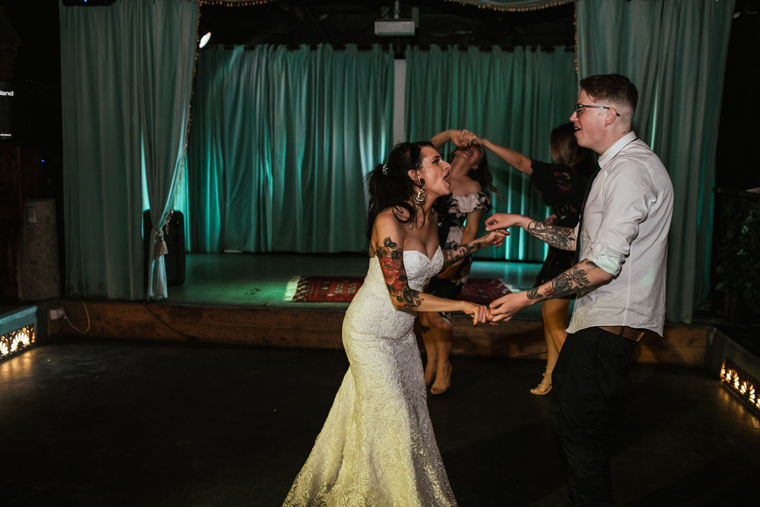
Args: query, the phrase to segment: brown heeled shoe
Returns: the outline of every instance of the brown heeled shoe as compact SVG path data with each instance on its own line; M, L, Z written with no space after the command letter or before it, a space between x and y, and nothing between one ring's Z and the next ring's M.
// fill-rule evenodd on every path
M439 395L445 393L449 389L451 382L451 375L453 371L453 367L449 362L444 363L438 363L438 366L449 366L449 373L448 380L446 385L433 383L430 392L434 395ZM438 377L436 371L436 380Z
M551 391L552 387L551 372L543 373L543 378L538 386L530 390L531 393L535 395L547 395Z

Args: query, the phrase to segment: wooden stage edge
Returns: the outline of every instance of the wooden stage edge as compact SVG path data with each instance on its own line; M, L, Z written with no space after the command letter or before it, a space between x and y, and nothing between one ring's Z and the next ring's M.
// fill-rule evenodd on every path
M285 347L342 349L341 330L344 310L294 309L259 307L236 307L175 305L145 302L87 302L86 307L79 301L60 300L72 324L81 330L87 329L89 313L90 330L86 335L103 338ZM546 351L541 321L515 320L495 326L488 325L473 327L466 316L454 316L455 335L453 355L544 359ZM634 362L704 367L710 326L666 326L664 338L648 332L641 341L633 357ZM64 321L48 322L50 337L83 336Z

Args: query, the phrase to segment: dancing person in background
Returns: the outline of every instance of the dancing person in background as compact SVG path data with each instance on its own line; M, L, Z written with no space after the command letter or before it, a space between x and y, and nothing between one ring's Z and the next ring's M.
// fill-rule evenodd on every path
M552 213L543 224L571 228L577 225L591 162L590 150L579 146L574 136L574 127L570 122L554 128L550 136L550 153L553 163L549 164L531 159L519 152L496 144L466 130L462 136L464 140L487 148L514 168L530 176L530 182L546 205L550 207ZM570 302L574 295L569 295L543 301L541 307L547 353L547 364L541 383L529 391L536 395L546 395L552 390L552 372L567 335ZM574 263L574 252L549 246L547 255L533 287L542 285L569 269Z
M423 293L423 286L445 266L452 265L480 248L503 243L506 232L497 231L468 243L444 250L439 245L436 213L432 206L435 199L450 192L450 166L429 142L399 144L392 151L386 164L378 165L369 176L369 217L370 261L366 279L347 310L343 325L343 343L350 364L326 421L305 464L297 476L285 501L284 506L327 505L365 505L450 506L456 504L435 438L428 410L422 363L413 329L416 312L461 311L472 317L474 325L490 319L487 307L469 302L450 300Z
M472 241L476 236L484 214L491 210L491 199L486 191L498 192L492 183L492 177L488 170L486 155L482 147L463 140L461 130L447 130L432 137L431 142L437 150L451 140L458 146L452 155L450 178L451 193L436 200L435 207L439 214L438 233L441 247L445 249ZM426 352L425 384L432 385L430 392L435 395L445 393L450 386L453 368L450 361L453 338L453 331L450 312L419 312L420 324ZM468 256L449 266L430 280L425 292L448 299L457 299L468 279L472 260L472 256Z
M591 177L579 224L575 229L551 225L519 215L497 213L486 220L487 229L496 230L517 225L553 246L578 252L580 261L558 277L526 292L509 294L490 304L493 320L507 320L531 304L572 294L577 296L567 337L554 370L550 411L567 459L569 487L567 501L570 506L613 506L607 430L610 413L624 388L629 362L638 341L646 330L662 335L664 326L667 253L667 240L673 209L673 187L666 168L657 156L632 130L632 121L638 99L637 89L626 76L612 74L587 77L580 81L581 90L571 119L578 144L600 154L596 172Z

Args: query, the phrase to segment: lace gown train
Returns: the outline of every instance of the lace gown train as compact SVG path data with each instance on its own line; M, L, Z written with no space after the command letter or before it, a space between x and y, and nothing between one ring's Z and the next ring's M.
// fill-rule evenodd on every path
M350 364L326 421L305 464L296 478L283 506L451 506L456 504L435 438L428 411L422 365L416 339L412 329L416 313L397 310L392 306L378 258L372 257L366 279L348 309L343 324L343 342ZM421 291L429 279L441 270L444 255L439 247L431 260L423 253L413 250L403 251L404 263L410 287Z

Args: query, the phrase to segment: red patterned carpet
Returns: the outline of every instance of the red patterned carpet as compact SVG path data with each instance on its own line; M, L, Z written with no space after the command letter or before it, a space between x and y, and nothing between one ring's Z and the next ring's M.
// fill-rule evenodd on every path
M360 277L302 276L298 278L296 289L291 301L296 302L350 302L362 284L364 279ZM510 292L503 280L497 279L488 279L470 278L461 295L460 299L482 304L486 304Z

